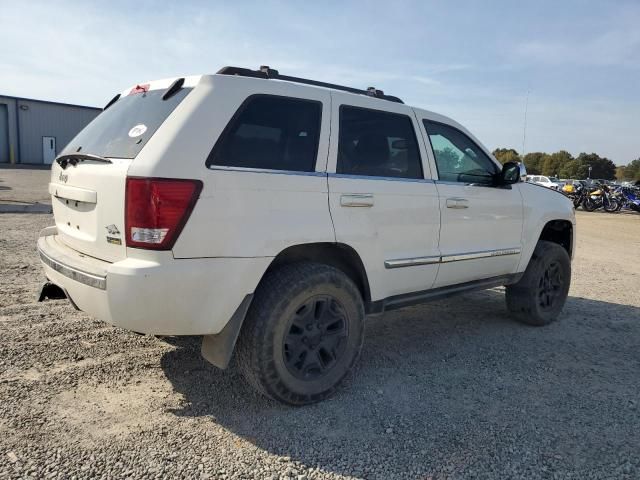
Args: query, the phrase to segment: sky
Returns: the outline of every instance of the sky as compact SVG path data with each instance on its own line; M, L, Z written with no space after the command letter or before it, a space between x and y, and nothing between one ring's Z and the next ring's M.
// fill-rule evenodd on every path
M284 73L362 88L372 86L403 99L405 103L450 116L470 129L488 148L514 148L519 152L567 150L573 154L595 152L621 165L640 157L640 0L486 1L372 1L368 2L312 1L243 1L223 2L182 0L178 2L124 1L64 1L0 0L0 94L98 106L102 106L119 91L146 80L215 72L225 64L254 68L266 64Z

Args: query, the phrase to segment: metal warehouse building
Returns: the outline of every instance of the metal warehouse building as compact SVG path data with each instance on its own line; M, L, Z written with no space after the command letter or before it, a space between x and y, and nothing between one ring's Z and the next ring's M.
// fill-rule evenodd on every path
M38 100L0 95L0 163L50 164L71 139L94 118L100 113L101 109L97 108Z

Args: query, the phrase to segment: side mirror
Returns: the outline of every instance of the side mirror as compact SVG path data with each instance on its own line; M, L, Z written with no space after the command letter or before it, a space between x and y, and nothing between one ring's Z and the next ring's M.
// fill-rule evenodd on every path
M499 176L499 183L502 185L506 185L518 183L520 180L521 171L520 164L517 162L509 161L504 164L501 172Z

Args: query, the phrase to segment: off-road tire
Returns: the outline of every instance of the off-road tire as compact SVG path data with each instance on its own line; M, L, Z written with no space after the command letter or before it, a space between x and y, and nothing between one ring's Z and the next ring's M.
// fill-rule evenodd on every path
M289 405L304 405L320 401L332 395L352 369L359 357L363 342L365 313L362 297L357 287L351 279L341 271L331 266L308 262L301 262L283 266L267 273L258 287L244 322L237 345L237 363L249 384L266 396ZM326 298L330 302L332 311L328 314L344 318L346 333L342 332L339 347L340 354L329 369L324 373L320 371L320 362L314 373L320 378L304 378L306 370L295 371L287 342L292 333L299 334L297 327L292 326L303 318L315 323L315 305L313 314L308 313L303 317L301 312L314 302L320 303ZM317 334L313 344L317 358L321 360L322 337L330 334L314 329ZM320 329L321 319L312 326L306 324L307 328ZM302 365L311 353L301 353ZM305 344L301 349L312 348Z
M571 275L571 260L566 250L561 245L551 242L542 240L537 243L531 259L522 278L515 284L506 287L506 304L513 318L523 323L535 326L541 326L549 324L557 319L565 304L570 285ZM555 267L560 276L560 282L550 282L550 269L555 273ZM552 296L551 303L546 302ZM543 293L546 288L548 294Z

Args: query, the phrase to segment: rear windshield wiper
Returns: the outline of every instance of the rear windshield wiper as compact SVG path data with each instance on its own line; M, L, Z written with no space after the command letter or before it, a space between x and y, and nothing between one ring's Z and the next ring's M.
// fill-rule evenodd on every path
M79 163L85 161L91 161L110 164L113 162L107 158L101 156L90 154L76 153L70 154L62 155L56 158L56 162L64 169L69 165L75 166Z

